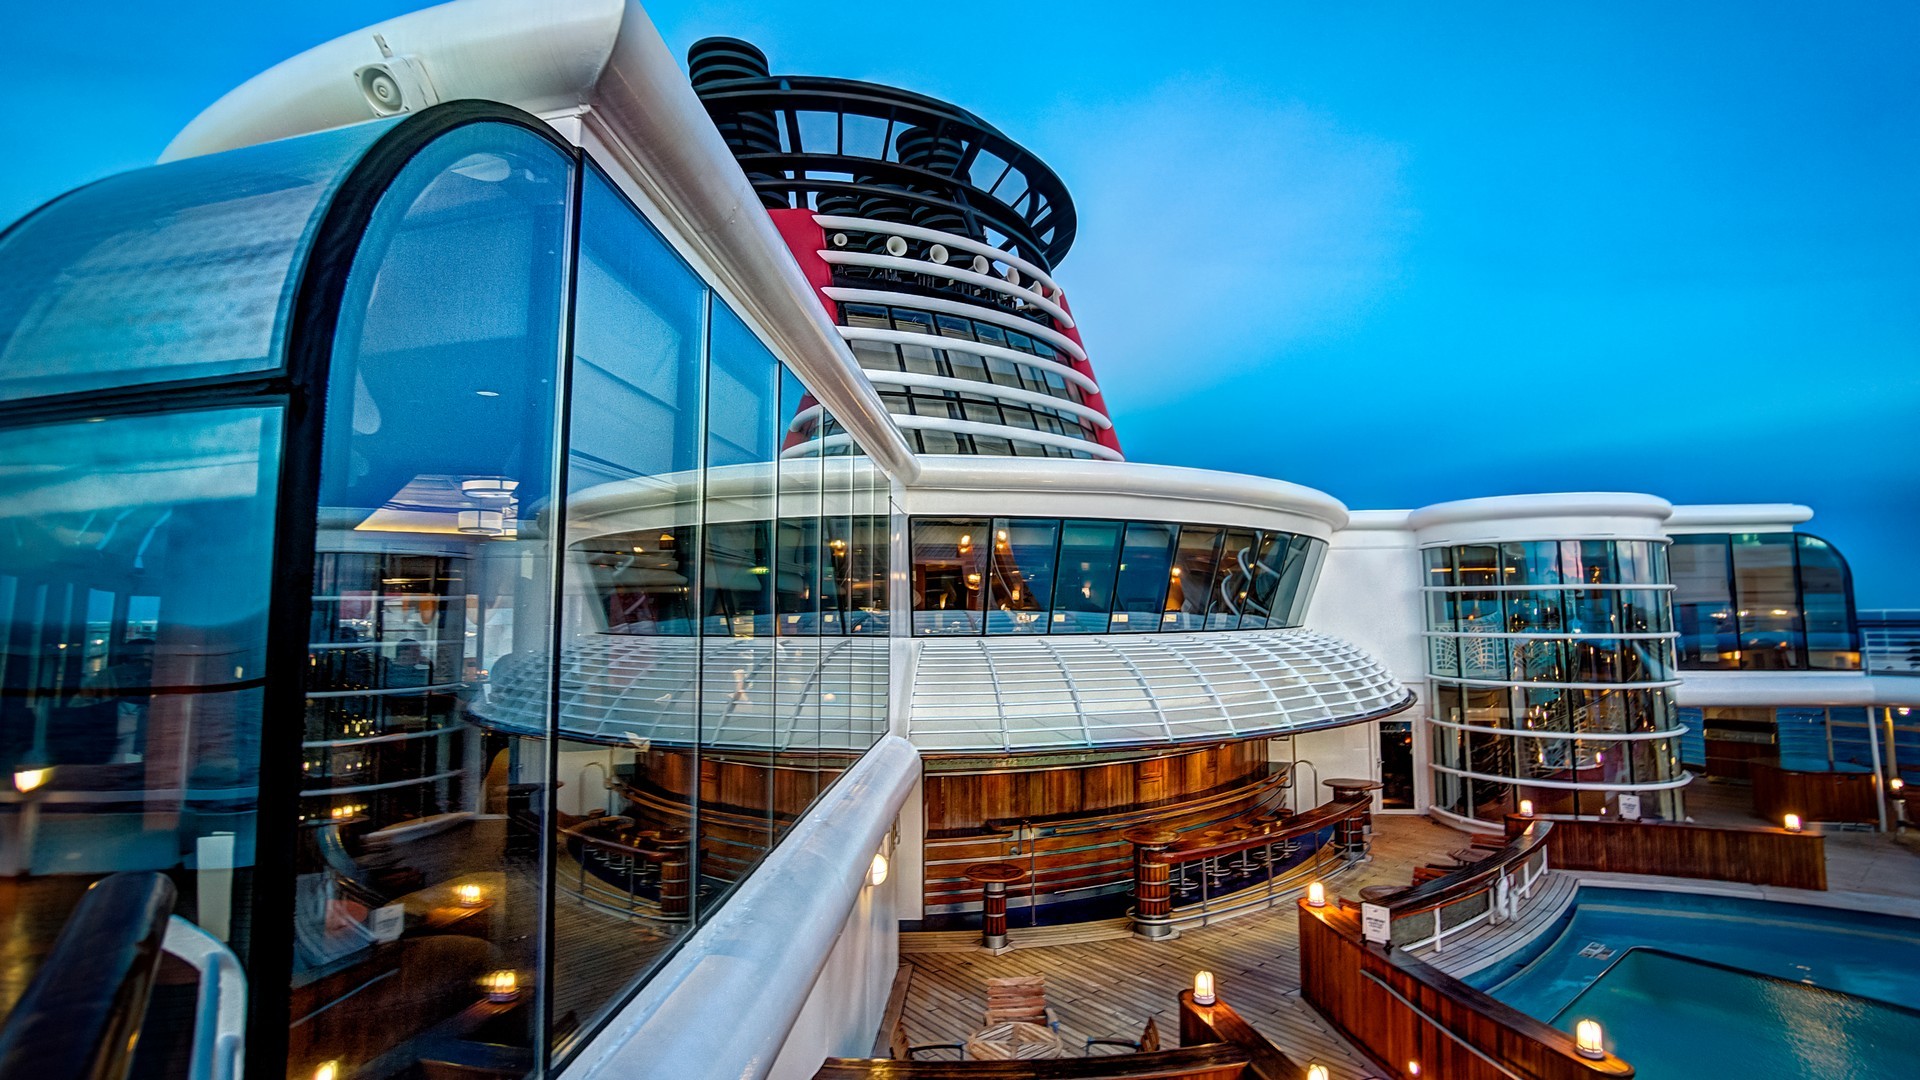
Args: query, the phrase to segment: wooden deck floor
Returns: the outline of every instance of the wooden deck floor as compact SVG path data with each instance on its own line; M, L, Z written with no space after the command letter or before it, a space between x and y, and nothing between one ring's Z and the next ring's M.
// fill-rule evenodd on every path
M911 1043L959 1043L981 1026L987 977L1043 974L1069 1054L1078 1054L1087 1037L1136 1037L1150 1016L1170 1040L1177 1031L1176 998L1198 969L1214 971L1219 995L1295 1061L1328 1065L1333 1080L1358 1080L1374 1071L1299 995L1297 911L1290 904L1182 933L1176 940L1152 943L1130 938L1018 947L997 957L982 951L914 951L911 935L902 936L903 960L915 965L903 1018ZM1421 817L1378 815L1372 860L1330 882L1329 893L1353 897L1367 884L1407 884L1413 869L1462 846L1462 834ZM1471 951L1463 934L1461 955Z

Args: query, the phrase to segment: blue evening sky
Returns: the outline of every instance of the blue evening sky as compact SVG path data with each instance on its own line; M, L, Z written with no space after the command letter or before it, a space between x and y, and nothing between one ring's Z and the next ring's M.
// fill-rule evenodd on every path
M984 5L660 1L651 12L676 52L706 33L747 36L769 51L776 71L879 79L949 99L978 112L1056 167L1081 210L1079 243L1060 269L1130 458L1273 475L1324 489L1357 508L1414 506L1450 498L1552 490L1639 490L1681 502L1798 501L1818 511L1808 528L1835 541L1853 562L1862 606L1920 606L1920 582L1905 551L1920 528L1920 90L1920 5L1893 3L1136 4L1070 1ZM240 5L188 0L173 4L31 5L11 13L0 65L27 96L4 119L10 168L0 175L0 222L81 181L148 162L184 122L229 87L285 56L418 4L356 0Z

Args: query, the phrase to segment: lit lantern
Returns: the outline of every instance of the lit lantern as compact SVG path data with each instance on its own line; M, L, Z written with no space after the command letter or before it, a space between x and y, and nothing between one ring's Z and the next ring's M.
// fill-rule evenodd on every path
M1895 776L1889 780L1889 788L1893 793L1898 794L1904 790L1904 781L1902 777Z
M478 884L463 884L455 887L454 891L456 900L459 906L465 908L475 908L481 905L483 898L483 890Z
M500 970L489 973L481 978L481 984L487 995L488 1000L498 1003L511 1002L519 996L516 973L511 970Z
M1320 881L1314 881L1307 886L1307 902L1310 907L1319 908L1324 907L1326 903L1324 887Z
M1329 1080L1329 1071L1325 1066L1318 1064L1310 1064L1307 1070L1307 1080Z
M887 880L889 869L888 861L883 853L876 853L871 862L867 879L870 885L879 886Z
M1602 1027L1596 1020L1582 1019L1576 1023L1575 1030L1576 1050L1581 1056L1591 1059L1600 1059L1605 1057L1606 1052L1604 1048Z
M1209 1006L1215 1003L1214 977L1212 972L1203 970L1196 973L1194 979L1193 1000L1195 1004Z
M1788 813L1784 815L1783 823L1785 830L1791 833L1799 833L1803 831L1803 823L1800 815L1796 813Z
M339 1070L339 1065L337 1061L330 1060L320 1064L314 1071L313 1080L336 1080Z
M1519 812L1522 817L1532 817L1534 814L1534 809L1533 802L1529 799L1522 799L1519 804Z

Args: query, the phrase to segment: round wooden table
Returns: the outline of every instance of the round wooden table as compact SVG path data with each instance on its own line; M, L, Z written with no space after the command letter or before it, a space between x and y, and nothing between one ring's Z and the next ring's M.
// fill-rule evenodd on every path
M997 862L978 864L967 867L963 874L970 880L981 884L983 888L982 927L982 947L995 951L1008 947L1006 912L1007 885L1025 876L1026 871L1016 864Z
M1380 781L1362 778L1329 778L1321 782L1332 789L1336 799L1346 798L1356 794L1382 789L1383 785Z
M1049 1027L1026 1022L1004 1022L976 1032L967 1039L965 1047L966 1057L971 1060L1004 1060L1057 1058L1062 1055L1063 1045L1060 1036Z

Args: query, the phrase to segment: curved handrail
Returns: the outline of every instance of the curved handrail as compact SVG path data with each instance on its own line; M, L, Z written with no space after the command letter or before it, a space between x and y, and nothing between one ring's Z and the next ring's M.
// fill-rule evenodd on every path
M1209 843L1188 842L1178 843L1162 851L1148 853L1143 858L1171 866L1233 854L1315 832L1370 811L1370 797L1362 797L1332 801L1310 811L1250 829L1233 838Z
M178 891L170 879L158 872L113 874L91 884L57 938L53 948L0 1030L0 1076L55 1080L124 1080L132 1065L134 1047L146 1013Z
M1444 876L1414 886L1404 893L1387 899L1381 904L1396 918L1436 909L1488 890L1496 879L1516 864L1524 862L1545 845L1553 824L1549 821L1534 821L1510 839L1504 846L1488 857L1457 869Z

